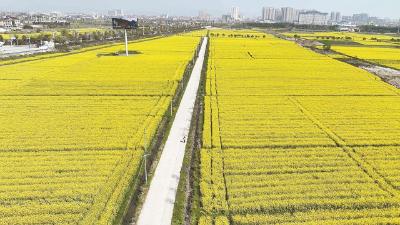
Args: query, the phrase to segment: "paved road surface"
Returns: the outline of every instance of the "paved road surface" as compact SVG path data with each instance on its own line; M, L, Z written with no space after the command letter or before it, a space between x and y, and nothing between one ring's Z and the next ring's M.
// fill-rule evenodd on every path
M189 131L195 102L201 78L201 71L203 66L206 47L208 39L204 38L200 52L181 102L160 159L153 178L141 212L138 221L137 225L170 225L172 218L176 193L185 152L186 142Z

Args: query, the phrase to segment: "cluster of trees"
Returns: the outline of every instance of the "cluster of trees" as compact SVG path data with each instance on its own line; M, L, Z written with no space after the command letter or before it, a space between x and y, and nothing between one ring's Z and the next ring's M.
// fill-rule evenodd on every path
M49 41L53 40L57 45L71 45L83 43L88 42L94 42L110 40L116 40L124 38L124 31L116 30L103 30L88 32L79 32L71 30L64 29L57 33L36 31L36 33L32 34L14 34L12 40L6 38L2 35L0 35L0 42L12 43L16 45L26 45L30 44L35 45L40 45L45 41ZM137 31L127 31L131 36L136 35Z
M221 37L219 36L223 37L236 38L259 38L262 36L251 34L231 34L227 35L224 33L221 34L217 33L210 33L210 36L213 37ZM263 35L262 38L266 38L266 35Z
M50 41L52 37L52 35L50 34L39 34L34 36L30 36L25 34L18 34L14 35L12 40L8 40L3 37L3 35L0 35L0 42L6 42L11 43L11 41L16 45L23 45L34 44L38 44L44 41Z
M120 40L124 38L124 30L114 30L108 29L93 31L90 30L86 31L77 31L69 29L63 29L58 32L43 32L39 29L31 34L14 34L12 41L4 36L0 35L0 42L6 42L7 45L12 43L18 45L26 45L30 44L35 45L40 45L45 41L49 41L53 40L56 44L56 48L58 46L62 48L65 48L72 45L79 45L87 43L98 42L110 41L115 40ZM171 27L168 29L155 29L148 27L143 29L133 30L128 30L128 37L136 39L138 38L156 35L169 34L183 32L200 28L198 27Z
M235 27L249 28L255 27L256 28L272 28L279 29L277 28L288 29L302 29L309 30L330 31L337 31L339 27L338 25L303 25L288 23L274 23L270 24L266 23L246 23L242 24L235 25L237 26ZM387 27L371 25L364 25L359 27L359 31L361 32L376 33L398 33L400 32L400 28L398 27Z
M315 25L304 25L288 23L270 23L272 24L266 23L243 23L245 24L240 24L236 26L240 26L244 28L272 28L279 29L277 28L292 29L299 29L314 30L334 31L338 30L338 26L336 25L331 26Z
M397 27L386 27L370 25L362 25L364 26L360 26L359 28L361 32L381 33L397 33L399 32L399 28Z
M60 35L56 35L54 41L58 44L74 44L91 41L99 41L110 40L119 39L123 37L124 37L124 35L123 31L115 30L110 30L87 32L82 32L70 31L66 29L62 30Z
M60 34L44 33L40 33L40 31L36 34L33 35L29 34L17 34L13 35L13 44L21 45L34 44L40 44L44 41L48 41L53 40L57 43L62 44L87 41L95 40L100 41L98 40L111 39L117 38L121 35L114 31L108 31L102 32L98 31L94 32L87 32L83 33L71 32L67 30L62 30ZM0 34L0 42L11 42L11 40L7 40Z
M347 36L343 37L342 35L342 37L338 36L316 36L317 39L322 39L322 40L326 39L327 40L352 40L352 37Z

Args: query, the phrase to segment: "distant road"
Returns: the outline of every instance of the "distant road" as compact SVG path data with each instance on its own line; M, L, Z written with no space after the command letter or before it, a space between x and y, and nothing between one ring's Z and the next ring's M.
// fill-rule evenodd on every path
M167 140L153 178L141 212L138 221L137 225L167 225L171 224L175 199L185 152L186 142L189 132L195 102L200 82L208 38L204 38L198 58L196 62L186 89L182 99L172 126Z
M26 45L14 46L4 45L0 47L0 58L4 58L16 56L29 55L54 51L54 46L49 47L49 46L34 47L32 46Z

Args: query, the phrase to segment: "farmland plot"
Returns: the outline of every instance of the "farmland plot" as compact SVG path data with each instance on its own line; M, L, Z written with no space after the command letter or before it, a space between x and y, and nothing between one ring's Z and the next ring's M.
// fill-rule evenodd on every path
M333 50L349 56L357 58L368 61L374 63L400 70L400 48L389 48L367 47L354 47L334 46Z
M35 61L0 66L0 177L0 224L109 224L113 223L130 184L133 180L140 165L144 150L148 147L161 121L182 78L186 65L192 57L199 41L199 37L183 36L174 36L144 42L130 43L130 50L139 52L129 57L107 56L102 55L123 50L124 45L114 45L110 47L90 49L74 54L49 58L39 58Z
M219 29L211 40L206 84L205 109L200 171L201 175L200 184L203 214L198 224L355 224L400 223L399 159L398 154L400 144L399 103L400 99L398 90L362 70L302 48L291 42L278 39L271 36L248 38L228 37Z

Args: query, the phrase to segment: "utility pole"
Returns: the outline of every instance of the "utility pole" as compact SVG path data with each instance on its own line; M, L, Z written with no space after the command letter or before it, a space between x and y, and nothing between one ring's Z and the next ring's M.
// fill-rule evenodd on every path
M398 29L397 34L400 35L400 20L399 18L398 25Z
M144 146L144 156L143 154L144 160L144 167L145 175L145 179L146 185L148 181L147 168L147 158L148 154L145 153L147 152L146 145L146 128L144 128L144 134L143 138Z
M124 32L125 30L124 34L125 32L125 48L126 56L129 56L128 47L128 42L127 31L125 28Z
M170 110L170 114L172 118L173 112L173 97L171 97Z
M145 178L145 182L147 185L148 181L147 166L147 156L149 155L146 154L142 157L144 157L144 166Z
M144 128L144 133L143 140L144 144L143 142L144 145L144 149L146 153L146 128Z

